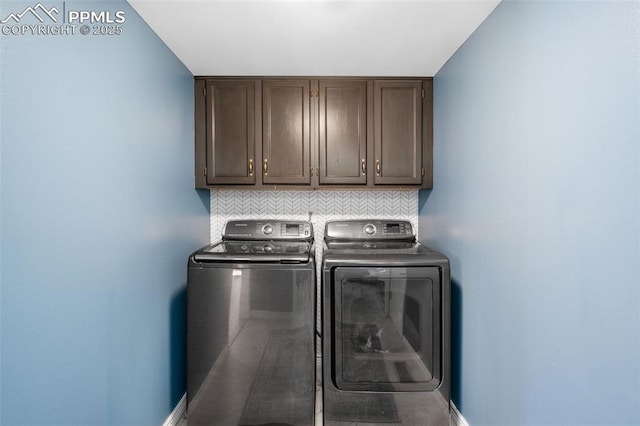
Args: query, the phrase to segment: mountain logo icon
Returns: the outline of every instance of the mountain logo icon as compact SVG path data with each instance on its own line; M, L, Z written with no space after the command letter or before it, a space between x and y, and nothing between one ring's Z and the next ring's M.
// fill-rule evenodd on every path
M31 15L35 17L40 23L44 23L46 18L50 19L54 23L58 23L56 16L59 12L55 7L48 9L40 3L38 3L34 6L29 6L25 8L23 12L19 13L11 13L4 19L0 23L5 24L12 20L16 23L18 23L26 16Z

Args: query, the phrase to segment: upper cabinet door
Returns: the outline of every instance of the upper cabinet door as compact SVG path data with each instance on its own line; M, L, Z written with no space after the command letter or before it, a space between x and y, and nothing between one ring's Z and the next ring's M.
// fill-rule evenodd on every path
M375 80L374 87L374 184L415 185L422 183L422 80Z
M255 84L254 80L206 80L206 130L207 152L207 184L255 184L255 166L254 162L255 136L254 104Z
M310 184L310 105L309 92L310 84L309 80L263 80L263 106L262 113L263 141L262 176L264 184Z
M367 141L367 121L366 100L367 86L365 80L320 80L319 85L319 104L318 119L319 127L318 131L319 141L319 184L366 184L367 170L367 157L366 153Z

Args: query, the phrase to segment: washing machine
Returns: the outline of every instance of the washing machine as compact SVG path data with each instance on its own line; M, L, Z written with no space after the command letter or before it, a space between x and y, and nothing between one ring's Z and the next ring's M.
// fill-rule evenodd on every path
M221 241L202 248L191 255L188 262L187 305L187 419L189 426L206 425L313 425L315 409L315 354L316 280L312 226L310 222L278 220L239 220L226 223Z
M394 220L350 220L326 222L322 266L322 374L324 425L376 424L449 426L450 418L450 271L448 259L442 254L418 242L410 221Z

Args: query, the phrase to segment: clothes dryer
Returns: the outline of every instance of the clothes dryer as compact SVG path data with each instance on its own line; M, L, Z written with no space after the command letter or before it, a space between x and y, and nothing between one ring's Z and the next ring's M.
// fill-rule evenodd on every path
M448 426L450 417L450 274L448 258L417 241L410 222L387 220L357 220L353 221L334 221L326 223L322 268L323 399L324 425L381 423L399 425L419 425Z

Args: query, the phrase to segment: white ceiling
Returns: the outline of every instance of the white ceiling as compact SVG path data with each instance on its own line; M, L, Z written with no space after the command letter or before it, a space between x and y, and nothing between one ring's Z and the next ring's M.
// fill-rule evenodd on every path
M494 9L501 0L227 0L127 0L131 5L194 75L225 76L433 76Z

